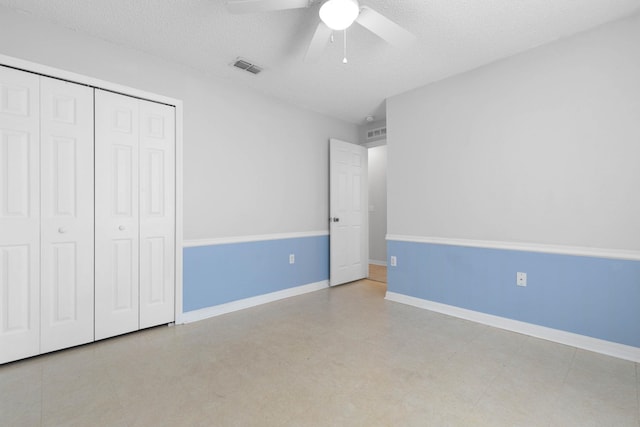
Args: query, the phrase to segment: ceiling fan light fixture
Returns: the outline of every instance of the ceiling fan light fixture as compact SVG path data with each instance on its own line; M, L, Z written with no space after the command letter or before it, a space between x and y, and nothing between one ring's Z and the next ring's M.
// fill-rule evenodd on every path
M359 6L357 0L327 0L321 7L319 11L320 19L331 29L337 31L343 30L349 27L355 20L358 16L359 12Z

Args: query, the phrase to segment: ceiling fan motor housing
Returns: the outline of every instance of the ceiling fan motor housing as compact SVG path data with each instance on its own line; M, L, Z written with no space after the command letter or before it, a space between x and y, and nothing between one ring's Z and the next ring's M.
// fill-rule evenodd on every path
M357 0L327 0L321 7L319 11L320 18L330 29L337 31L344 30L354 23L360 11L359 5Z

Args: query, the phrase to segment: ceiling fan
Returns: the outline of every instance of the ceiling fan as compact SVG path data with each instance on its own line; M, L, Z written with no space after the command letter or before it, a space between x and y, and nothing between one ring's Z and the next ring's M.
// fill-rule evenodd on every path
M358 0L323 0L319 10L319 22L305 54L305 60L315 60L321 55L332 36L333 31L340 31L345 30L355 22L372 32L387 42L397 47L402 47L408 45L414 40L415 36L380 13L369 7L359 4ZM317 4L319 0L226 0L226 6L230 12L239 14L305 8Z

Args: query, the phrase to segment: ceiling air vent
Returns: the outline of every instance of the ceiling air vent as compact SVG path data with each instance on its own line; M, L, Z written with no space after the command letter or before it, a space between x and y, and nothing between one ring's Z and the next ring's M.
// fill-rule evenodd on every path
M243 70L253 74L258 74L263 71L263 68L250 62L245 59L239 58L238 58L231 64L235 67Z
M386 137L387 130L385 126L380 128L372 129L367 131L367 139L371 139L384 138Z

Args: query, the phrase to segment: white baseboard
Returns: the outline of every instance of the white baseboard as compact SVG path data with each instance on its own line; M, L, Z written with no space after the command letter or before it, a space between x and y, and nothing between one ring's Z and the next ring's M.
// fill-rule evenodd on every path
M387 266L387 262L385 261L371 260L370 258L369 263L369 264L381 266Z
M230 302L197 310L182 313L180 320L181 323L189 323L248 308L307 293L327 288L328 286L328 281L322 281L265 294Z
M640 364L640 348L612 342L573 333L532 324L461 308L392 292L387 292L385 299L452 316L527 335L591 351L635 362Z

